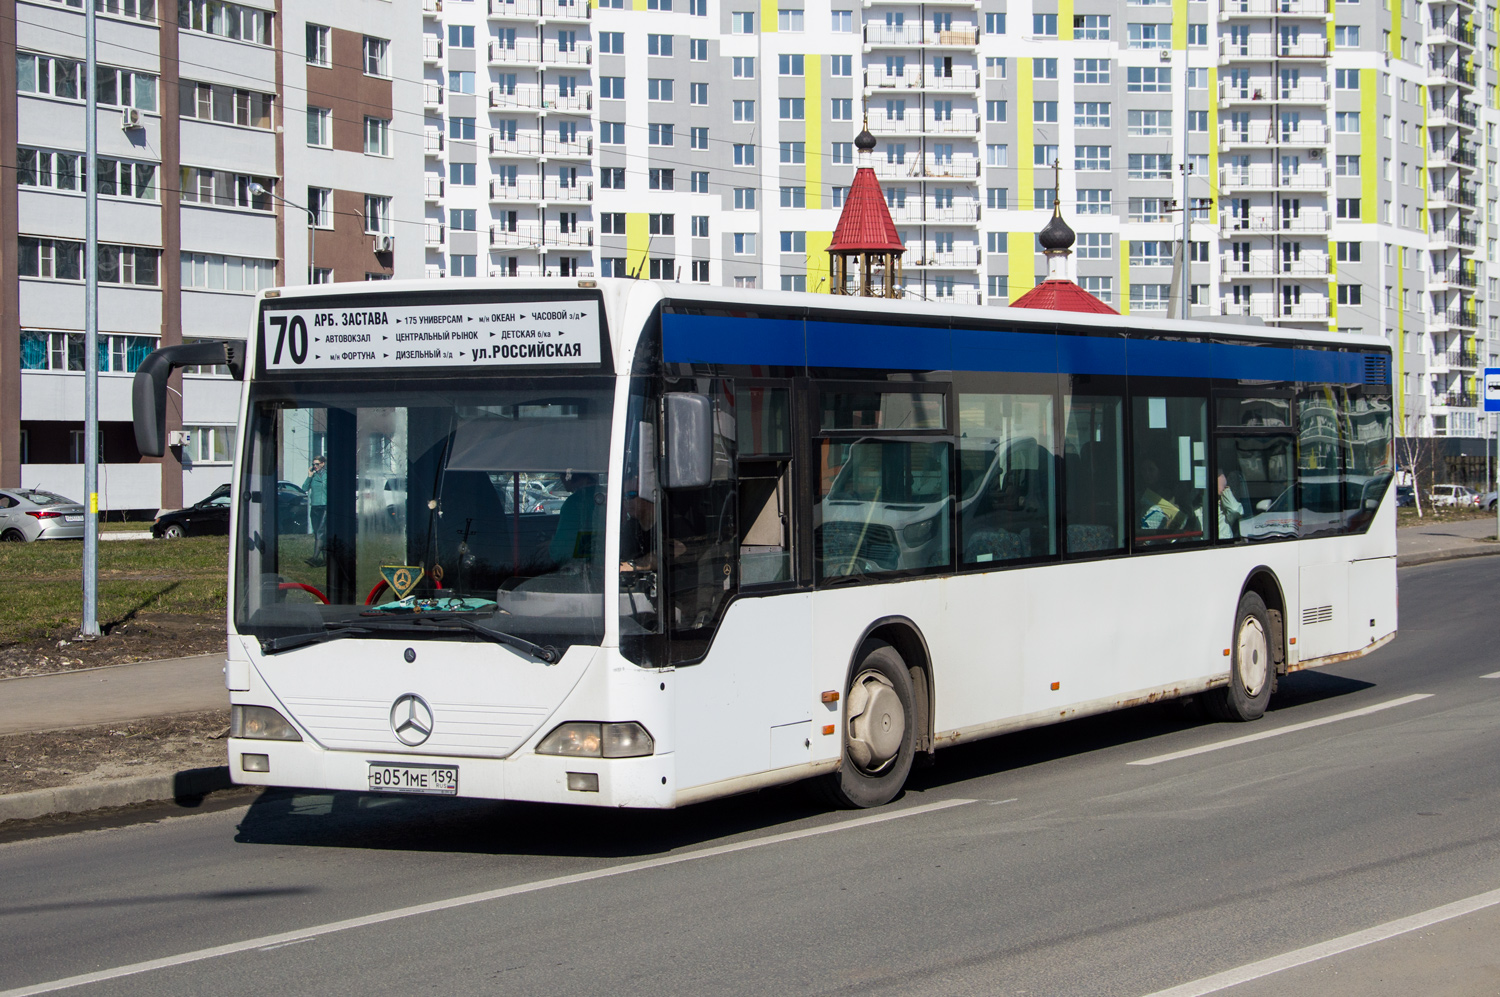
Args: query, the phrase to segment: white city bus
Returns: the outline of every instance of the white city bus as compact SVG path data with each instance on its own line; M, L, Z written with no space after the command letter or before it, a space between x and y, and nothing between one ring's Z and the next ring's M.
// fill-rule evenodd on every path
M1208 323L726 290L639 281L555 279L337 285L263 292L247 347L200 344L157 351L136 378L137 429L143 453L162 448L165 377L175 365L227 362L245 381L232 523L227 681L233 707L230 766L237 783L660 808L816 777L842 804L878 806L899 793L915 756L949 744L1171 697L1198 696L1222 720L1259 718L1280 674L1365 653L1394 636L1396 604L1390 353L1381 339Z

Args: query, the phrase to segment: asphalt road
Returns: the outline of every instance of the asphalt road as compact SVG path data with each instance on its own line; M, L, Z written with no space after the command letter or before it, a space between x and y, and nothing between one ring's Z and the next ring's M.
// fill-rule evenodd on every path
M789 789L662 814L311 794L267 793L246 806L119 827L46 835L0 844L0 997L89 973L61 991L74 994L433 993L716 995L773 993L1117 995L1178 994L1500 994L1500 891L1500 843L1500 652L1492 648L1500 557L1402 569L1399 639L1366 659L1285 679L1269 716L1254 725L1209 724L1164 704L947 750L893 805L871 813L828 812Z

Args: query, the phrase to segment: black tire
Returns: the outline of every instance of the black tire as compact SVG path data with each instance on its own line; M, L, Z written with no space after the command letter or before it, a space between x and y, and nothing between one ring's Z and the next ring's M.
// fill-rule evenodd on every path
M1203 705L1210 717L1223 721L1254 721L1264 715L1276 681L1273 650L1271 645L1272 633L1268 611L1261 597L1256 592L1246 592L1241 598L1237 609L1231 643L1231 667L1229 685L1209 691L1202 696Z
M891 644L871 639L862 646L845 691L843 699L843 749L839 770L822 778L822 788L833 804L849 808L868 808L880 806L894 799L902 790L913 763L915 740L915 700L910 673L902 657Z
M173 523L164 528L161 535L165 539L180 539L186 536L184 528L179 524Z
M13 542L18 543L26 541L26 537L20 530L12 528L7 530L2 534L0 534L0 542Z

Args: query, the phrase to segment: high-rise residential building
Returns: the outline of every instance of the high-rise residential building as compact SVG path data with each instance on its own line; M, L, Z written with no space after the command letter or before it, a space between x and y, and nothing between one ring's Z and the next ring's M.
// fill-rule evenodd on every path
M130 407L131 374L152 348L184 341L246 337L256 291L276 284L421 275L421 181L420 12L414 5L376 0L318 3L269 0L97 0L98 235L101 507L114 511L175 507L204 497L229 478L240 396L221 369L190 369L174 378L168 428L186 433L163 460L143 460L134 446ZM0 484L43 487L81 499L83 451L85 167L84 0L0 0Z
M878 142L873 163L904 242L909 295L990 306L1019 297L1045 274L1034 236L1049 218L1055 180L1078 239L1075 264L1079 284L1127 314L1191 315L1257 319L1285 329L1340 329L1384 334L1397 346L1402 435L1473 435L1480 431L1475 374L1491 358L1485 259L1494 252L1495 10L1456 0L1108 0L931 0L776 0L425 0L427 274L627 276L777 289L827 291L827 245L855 169L853 139L866 115Z

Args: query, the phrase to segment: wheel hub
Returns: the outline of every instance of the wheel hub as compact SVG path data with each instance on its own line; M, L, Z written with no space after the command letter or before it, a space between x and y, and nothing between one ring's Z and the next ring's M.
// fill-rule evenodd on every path
M1259 695L1268 680L1270 665L1269 645L1265 630L1257 618L1248 616L1242 621L1238 637L1237 661L1240 680L1247 695L1253 699Z
M899 753L905 735L905 714L900 698L888 678L875 671L866 671L857 677L851 687L848 702L848 721L846 727L846 740L849 757L861 769L870 773L878 772L891 764Z

